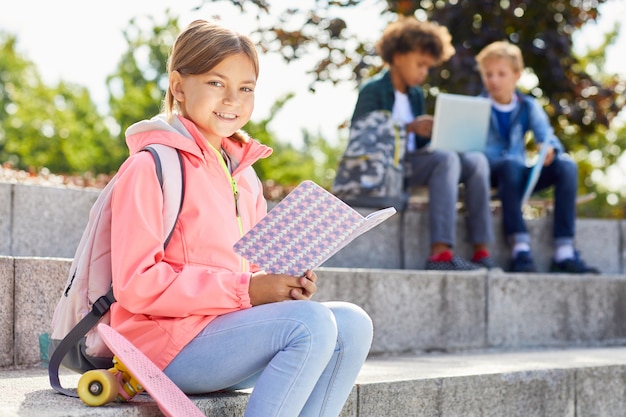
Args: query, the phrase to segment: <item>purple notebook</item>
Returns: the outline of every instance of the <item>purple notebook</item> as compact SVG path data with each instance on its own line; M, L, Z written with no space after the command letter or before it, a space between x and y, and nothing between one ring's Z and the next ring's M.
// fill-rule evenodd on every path
M393 207L379 210L365 217L323 188L312 181L304 181L299 185L279 203L258 223L234 245L234 250L252 263L257 265L269 273L281 273L300 276L308 269L313 269L318 267L354 239L382 222L397 212Z

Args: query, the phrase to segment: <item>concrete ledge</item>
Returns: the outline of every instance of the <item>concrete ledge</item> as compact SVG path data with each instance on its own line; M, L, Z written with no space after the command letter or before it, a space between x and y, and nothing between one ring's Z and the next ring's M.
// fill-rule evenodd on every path
M0 241L0 255L12 255L11 245L12 239L12 233L11 229L12 223L12 202L13 204L12 193L13 189L11 185L4 183L0 183L0 236L4 236Z
M426 262L429 251L428 213L423 211L409 211L395 215L387 221L361 236L323 264L328 267L414 269L422 269ZM626 261L625 247L626 237L626 226L624 221L597 219L576 219L576 245L587 263L598 268L604 273L613 274L624 273ZM548 216L527 221L533 255L539 272L548 272L553 254L552 217ZM510 261L510 250L503 235L502 220L499 214L493 214L495 242L489 246L496 265L503 269L508 269ZM467 239L468 235L464 217L460 216L457 222L456 234L457 238L456 252L467 258L472 257L472 249ZM364 215L371 213L370 209L357 209ZM401 257L397 252L398 244L402 251ZM396 244L390 243L389 235L393 238Z
M13 189L13 213L11 233L12 249L12 256L68 257L73 257L84 228L87 223L90 208L98 197L100 191L57 187L14 184Z
M318 271L319 283L316 299L320 301L335 300L351 301L363 307L371 316L374 324L373 354L436 351L449 352L477 349L509 349L576 346L606 346L626 343L626 277L619 275L509 274L497 271L449 272L323 268Z
M488 346L493 347L511 347L518 348L527 346L578 345L593 344L598 341L621 343L626 343L626 276L604 276L592 279L586 276L550 275L546 276L538 275L504 274L491 274L489 279L488 292Z
M40 355L39 336L50 332L50 325L53 314L64 287L71 262L67 259L49 258L15 258L15 305L19 307L15 312L15 365L23 365L36 363L41 360Z
M89 211L100 190L18 184L0 183L0 232L9 237L0 241L0 255L72 258L88 219ZM327 267L410 269L422 269L429 251L428 212L418 209L398 214L357 239L325 263ZM589 219L578 219L576 223L577 233L576 244L589 264L597 267L604 273L626 273L626 222L615 220ZM552 253L552 218L548 216L528 221L534 255L539 271L544 272L548 271ZM506 269L509 263L509 249L503 237L500 214L495 213L493 217L496 241L491 245L492 256L499 266ZM462 256L471 257L471 249L467 242L467 230L463 213L459 212L457 223L457 250ZM371 209L356 208L363 215L371 213Z
M315 297L318 301L340 300L349 301L361 306L371 315L374 325L374 339L371 352L376 354L409 352L452 351L460 349L476 349L486 347L486 301L485 284L486 274L485 270L466 273L444 273L429 271L374 270L358 269L323 268L318 271L318 292Z
M519 417L537 416L566 417L588 416L619 417L626 415L626 398L622 395L626 390L626 348L608 348L455 354L411 355L368 359L340 417L441 417L496 416ZM56 394L49 386L46 371L41 369L0 370L0 414L4 416L103 416L156 416L161 415L152 399L144 395L126 404L116 403L94 408L84 405L80 400ZM249 391L196 396L190 397L207 416L243 416ZM77 386L78 374L67 374L62 377L68 388Z
M15 320L14 313L14 259L11 257L0 256L0 368L10 366L14 364L14 324Z
M538 274L522 275L482 270L469 273L379 269L375 270L336 268L319 268L318 292L314 298L319 301L342 300L353 302L363 307L371 315L375 328L374 339L371 352L375 354L388 354L436 352L450 352L497 348L508 349L577 346L610 346L626 342L626 276L617 275L593 276L573 276L554 274ZM63 258L0 257L0 294L3 298L0 308L2 366L40 364L39 337L50 332L50 321L66 281L71 260Z

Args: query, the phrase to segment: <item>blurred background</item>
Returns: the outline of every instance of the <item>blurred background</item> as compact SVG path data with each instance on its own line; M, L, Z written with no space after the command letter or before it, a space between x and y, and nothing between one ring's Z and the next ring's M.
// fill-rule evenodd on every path
M165 65L170 46L179 30L195 19L210 19L253 38L262 57L254 116L245 129L255 138L275 148L275 154L255 167L267 186L268 198L276 198L301 181L309 178L329 188L348 137L348 126L360 83L382 69L373 47L385 26L402 14L435 21L449 28L457 53L443 66L433 69L424 87L430 112L438 92L478 95L482 87L473 56L491 41L507 39L521 47L527 67L519 88L537 97L544 106L559 137L579 165L579 194L591 197L577 208L581 217L623 218L626 209L626 105L626 35L624 31L626 0L482 0L385 0L290 1L286 0L144 0L96 2L73 0L4 2L0 16L0 163L4 172L25 172L33 176L55 175L67 183L100 186L108 180L127 155L123 132L131 123L158 114L166 85Z

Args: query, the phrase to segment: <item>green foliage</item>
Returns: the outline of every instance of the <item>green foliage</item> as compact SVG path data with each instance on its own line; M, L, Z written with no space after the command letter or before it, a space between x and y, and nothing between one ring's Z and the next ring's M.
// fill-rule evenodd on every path
M0 40L0 95L1 99L0 120L0 160L21 169L48 167L52 172L69 173L93 170L100 172L107 172L115 168L109 164L111 137L86 88L63 82L53 87L45 86L33 63L18 55L15 50L16 37L2 34Z
M125 130L132 124L138 121L149 118L159 113L167 82L167 58L172 44L179 30L177 18L171 16L169 10L166 13L166 21L162 24L157 23L153 17L146 17L147 23L143 20L133 19L129 22L129 26L123 33L129 49L121 57L115 72L107 78L107 86L109 93L109 104L111 116L119 126L119 132L116 143L124 148L124 152L119 155L115 163L118 167L128 155L125 144Z
M451 31L457 52L451 60L434 71L425 87L428 97L427 104L432 107L432 97L441 91L475 94L481 90L480 78L475 68L474 54L492 40L508 39L521 47L530 73L537 76L537 84L528 88L544 105L559 136L579 165L580 195L597 194L596 198L579 207L579 214L597 217L624 216L626 193L619 195L604 188L601 181L626 148L626 127L611 126L610 122L626 104L626 82L618 76L602 72L606 47L612 43L621 27L616 27L606 35L604 44L577 57L572 50L572 34L584 24L597 18L598 6L608 0L554 0L530 5L528 0L485 1L455 0L381 0L382 20L391 21L399 14L412 14L439 22ZM129 48L120 58L116 71L107 78L110 115L100 116L86 88L65 82L46 87L33 63L16 53L17 38L0 32L0 161L24 169L47 168L56 173L113 173L127 155L124 132L128 125L159 113L166 86L166 59L179 28L178 19L167 10L162 21L151 17L131 20L124 34ZM274 12L267 1L201 0L195 10L217 1L228 2L248 13L258 13L258 26L249 29L261 52L278 53L288 62L306 56L320 56L311 70L311 90L320 82L352 82L356 85L381 69L371 43L363 42L339 16L339 11L352 10L357 14L359 7L369 3L362 0L312 2L310 9L296 3L280 13ZM277 100L267 120L249 122L245 129L253 137L275 149L273 156L259 162L256 167L262 179L289 186L309 178L329 188L345 141L332 145L319 134L303 131L301 140L285 143L275 140L267 125L292 95ZM293 21L303 22L295 30Z
M601 73L606 47L612 43L621 27L617 26L606 35L604 44L581 57L575 55L572 48L572 34L585 24L598 18L598 7L609 0L555 0L540 2L525 0L388 0L381 2L382 20L393 21L400 15L414 15L419 19L429 19L447 27L452 35L456 53L448 62L432 71L424 88L427 95L427 106L432 113L434 102L432 97L441 92L475 95L481 91L482 85L474 57L482 48L493 41L506 39L521 47L528 73L535 76L538 82L526 91L538 98L548 113L556 133L579 164L579 195L598 194L597 198L579 208L582 215L614 216L621 211L619 206L605 207L615 200L596 179L614 164L626 148L625 130L611 126L611 122L626 105L626 81L615 75ZM373 45L357 38L347 23L339 18L340 12L349 9L356 14L362 5L372 5L364 0L321 2L315 1L312 6L289 6L275 20L261 19L270 13L277 14L266 1L204 0L204 4L220 1L229 2L249 12L256 10L260 23L253 31L262 49L280 54L287 62L315 52L321 57L311 70L312 83L349 81L358 84L380 70L382 63L376 56ZM598 161L592 165L585 156L594 151ZM626 200L626 190L616 200ZM294 26L294 21L303 22Z
M288 188L296 185L306 179L310 179L327 188L331 185L335 168L338 164L338 158L343 148L342 144L336 145L329 144L321 135L313 136L308 131L303 131L303 146L297 147L290 143L286 143L276 140L270 132L267 126L288 100L292 98L294 94L289 94L277 100L270 111L269 117L259 122L250 122L243 128L249 135L264 144L273 148L274 152L270 157L257 162L255 168L261 180L278 184Z

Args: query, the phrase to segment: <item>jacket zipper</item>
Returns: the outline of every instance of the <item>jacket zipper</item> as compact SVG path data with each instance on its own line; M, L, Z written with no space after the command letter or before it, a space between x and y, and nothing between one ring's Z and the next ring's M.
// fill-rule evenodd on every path
M243 226L242 221L240 216L239 205L239 194L236 182L232 176L220 152L216 149L213 146L209 145L209 149L210 147L216 155L219 162L223 170L229 179L231 184L231 189L233 194L235 206L235 212L241 238L243 235ZM242 261L241 267L243 272L248 272L247 262L245 258L241 257Z

